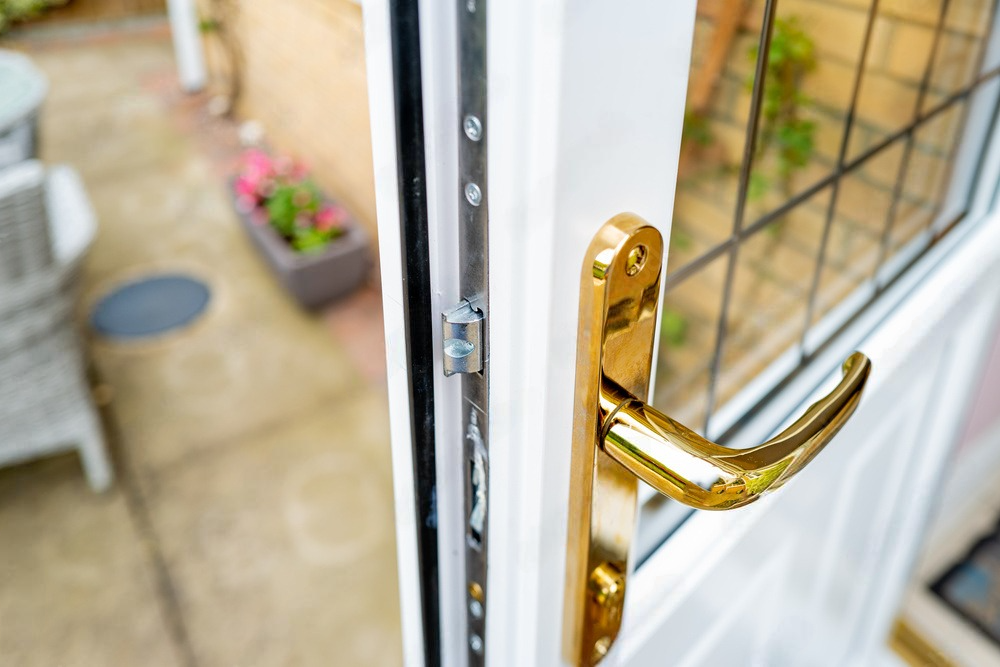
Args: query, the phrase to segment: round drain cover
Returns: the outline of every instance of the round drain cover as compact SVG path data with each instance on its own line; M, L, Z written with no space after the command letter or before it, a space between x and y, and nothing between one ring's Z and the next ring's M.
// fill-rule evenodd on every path
M157 336L190 324L205 310L210 298L210 290L205 283L187 276L178 274L167 274L139 279L120 286L98 302L91 315L91 326L101 334L111 338L128 339Z

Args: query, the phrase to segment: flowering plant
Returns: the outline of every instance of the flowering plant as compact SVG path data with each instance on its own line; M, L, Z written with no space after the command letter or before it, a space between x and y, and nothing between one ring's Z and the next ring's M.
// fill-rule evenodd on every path
M337 204L324 200L317 186L309 179L307 170L299 163L285 157L274 158L261 150L251 149L243 155L241 171L234 184L238 208L247 213L259 210L266 214L260 217L261 224L268 224L298 252L319 252L344 233L344 224L348 218L347 212Z

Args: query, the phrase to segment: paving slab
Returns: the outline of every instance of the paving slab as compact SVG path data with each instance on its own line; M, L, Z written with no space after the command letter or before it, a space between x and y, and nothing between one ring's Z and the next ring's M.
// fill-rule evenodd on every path
M90 667L101 665L143 665L149 667L172 667L180 665L159 601L148 551L141 540L120 489L98 496L86 485L77 455L64 455L28 465L0 469L0 665Z
M362 665L376 667L402 664L397 593L390 468L387 453L388 430L383 396L365 395L335 401L300 416L293 426L236 439L225 448L211 450L193 462L160 472L148 496L151 517L174 581L192 644L200 665Z

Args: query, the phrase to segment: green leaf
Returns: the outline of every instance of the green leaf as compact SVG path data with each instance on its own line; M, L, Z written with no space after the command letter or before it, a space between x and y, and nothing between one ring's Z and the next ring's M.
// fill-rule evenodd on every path
M670 308L664 308L663 315L661 321L661 339L670 347L680 347L684 345L687 339L688 327L688 319L680 312Z
M293 235L297 210L293 200L296 190L293 186L283 185L277 187L265 204L271 225L284 237L289 238Z
M703 146L707 146L712 144L714 139L709 121L705 115L692 111L687 111L685 114L682 132L682 139L692 141L698 145Z
M691 236L684 231L675 227L671 232L670 241L670 247L683 251L691 248L693 242Z
M295 230L292 240L292 246L296 251L304 253L310 253L322 251L329 243L331 239L329 234L312 228L299 228Z
M777 18L772 33L761 110L761 119L755 152L755 169L748 186L748 197L752 200L763 198L769 188L778 185L785 191L790 187L790 180L796 171L806 168L814 155L816 125L813 121L802 119L803 111L812 105L812 100L802 92L802 78L816 66L815 42L802 27L798 16ZM756 47L750 53L756 55Z
M759 200L765 196L771 186L770 179L764 174L759 171L755 170L750 173L747 190L747 196L749 200L754 201Z

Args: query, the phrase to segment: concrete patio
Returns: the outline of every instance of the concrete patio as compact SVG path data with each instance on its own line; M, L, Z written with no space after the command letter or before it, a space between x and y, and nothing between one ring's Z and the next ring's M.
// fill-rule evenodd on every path
M399 665L401 657L381 315L377 284L319 315L305 315L285 295L241 232L224 188L239 152L235 125L206 115L204 99L179 93L166 25L157 18L83 32L49 29L0 42L0 46L27 51L51 80L41 131L43 158L50 163L68 162L80 171L97 213L101 231L86 265L77 320L87 339L117 475L113 491L97 496L88 489L75 454L0 470L0 665L93 666ZM102 340L89 331L86 319L93 302L126 279L167 269L205 279L213 293L208 313L186 330L151 342L126 344Z

